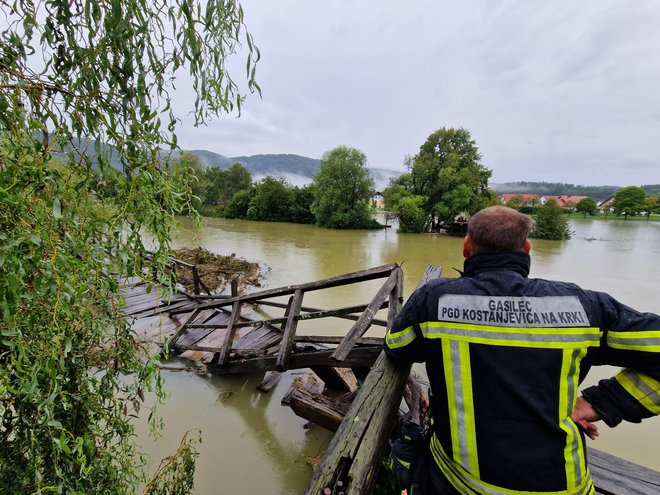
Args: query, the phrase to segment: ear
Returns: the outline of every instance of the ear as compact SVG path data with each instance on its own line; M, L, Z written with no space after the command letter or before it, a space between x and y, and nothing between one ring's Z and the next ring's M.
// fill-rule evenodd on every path
M464 237L463 250L463 256L468 259L471 255L471 241L469 236Z
M524 252L527 254L529 254L531 249L531 243L529 239L526 239L525 241L524 248Z

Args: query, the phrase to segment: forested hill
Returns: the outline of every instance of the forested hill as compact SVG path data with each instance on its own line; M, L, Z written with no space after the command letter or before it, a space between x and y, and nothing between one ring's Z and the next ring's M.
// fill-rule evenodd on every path
M240 163L249 171L254 175L267 175L290 174L313 178L319 168L320 160L292 154L269 154L249 156L228 157L206 150L189 150L188 152L199 157L203 165L207 167L211 167L216 166L223 169L229 168L233 163Z
M538 194L539 196L580 195L588 196L600 200L605 199L614 194L623 187L619 186L604 185L602 186L585 186L563 183L533 182L524 182L514 182L495 184L493 183L489 186L499 194L514 193L519 193ZM652 185L641 185L648 195L660 195L660 184L654 184Z
M187 152L198 157L204 167L218 167L225 170L235 163L240 163L257 179L265 176L282 177L291 183L298 185L311 182L320 166L320 160L293 154L265 154L249 156L228 157L206 150L188 150ZM389 183L390 178L396 177L403 172L376 168L368 168L378 190L383 190Z

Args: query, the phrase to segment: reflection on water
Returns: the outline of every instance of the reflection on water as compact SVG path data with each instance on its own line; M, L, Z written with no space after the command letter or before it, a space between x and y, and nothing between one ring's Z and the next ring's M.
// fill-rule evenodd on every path
M166 421L166 433L163 439L147 447L156 459L174 450L186 429L201 428L204 434L197 474L197 494L225 492L276 494L302 492L312 472L304 457L320 455L329 441L330 435L319 427L303 430L304 420L297 418L289 408L280 405L280 399L288 387L284 379L269 396L254 390L261 377L254 376L202 378L195 375L167 373L167 384L173 395L161 410ZM402 263L405 276L405 295L409 296L428 263L443 265L445 276L454 277L462 266L462 239L433 235L398 234L390 228L380 231L337 231L302 225L217 219L205 219L202 230L195 231L189 221L183 218L175 247L201 246L215 253L236 255L264 263L270 270L262 283L269 288L309 281L389 263ZM532 277L573 281L585 288L608 292L622 302L643 311L660 312L658 294L660 287L660 222L598 221L575 219L570 223L575 236L567 242L533 240ZM653 468L660 469L657 451L659 418L655 418L640 425L625 425L612 429L601 423L601 436L592 446ZM329 308L370 301L380 280L343 289L308 294L303 304ZM346 326L329 321L300 327L300 331L343 332ZM616 370L600 367L591 372L585 385L612 375ZM371 335L383 335L382 327L370 330ZM233 392L224 402L218 398L224 392Z

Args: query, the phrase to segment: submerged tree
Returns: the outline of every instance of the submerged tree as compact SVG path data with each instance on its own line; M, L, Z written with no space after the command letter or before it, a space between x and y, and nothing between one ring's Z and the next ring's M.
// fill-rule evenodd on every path
M587 197L581 200L576 206L576 211L583 214L584 218L588 215L592 216L596 215L597 211L597 203L593 198Z
M0 319L0 493L132 493L143 476L134 445L131 417L137 414L146 390L153 389L161 396L159 373L153 360L146 355L118 309L118 278L142 275L145 231L155 240L155 263L162 265L168 253L173 214L190 208L189 167L168 167L162 152L176 148L175 128L178 122L170 104L174 78L185 71L196 96L193 112L197 125L218 113L241 110L242 92L225 68L225 60L244 43L247 48L247 88L258 91L253 75L258 52L243 25L243 11L238 3L210 0L203 5L193 0L47 1L2 2L4 27L0 33Z
M371 217L369 202L374 190L374 183L366 167L366 156L361 151L354 148L340 146L326 153L322 156L320 167L313 181L315 199L311 207L319 226L331 228L373 228L378 225Z
M530 237L551 240L563 240L570 239L572 234L563 210L553 198L539 208L535 219L534 226L530 233Z
M623 215L625 220L630 215L635 215L643 210L646 197L645 191L639 187L635 186L629 186L616 192L612 207L616 215Z
M491 203L494 195L487 185L492 172L481 164L481 157L475 142L466 129L441 128L430 135L414 157L407 157L406 162L409 171L396 179L394 187L406 189L408 195L425 198L419 206L427 216L427 225L435 218L442 222L453 220L455 216L461 213L472 214ZM422 224L415 219L414 226L400 223L401 227L404 231L412 232ZM386 190L385 195L393 198L404 198L406 195ZM397 210L396 199L391 207Z

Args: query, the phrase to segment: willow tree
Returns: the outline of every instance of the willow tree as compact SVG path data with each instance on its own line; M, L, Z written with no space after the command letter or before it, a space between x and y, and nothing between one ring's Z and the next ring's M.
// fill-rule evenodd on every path
M183 74L179 91L188 85L195 98L191 109L196 125L223 112L240 111L244 90L230 76L224 63L243 46L247 69L246 90L259 90L253 74L259 54L244 26L241 6L234 1L154 0L27 0L1 2L3 15L0 24L0 332L0 493L132 493L143 476L134 446L131 416L137 414L146 389L161 394L156 364L144 354L118 310L118 277L141 276L144 232L156 242L156 263L163 263L168 253L173 215L188 207L187 171L168 167L167 152L177 149L175 130L178 121L171 104L174 79Z

